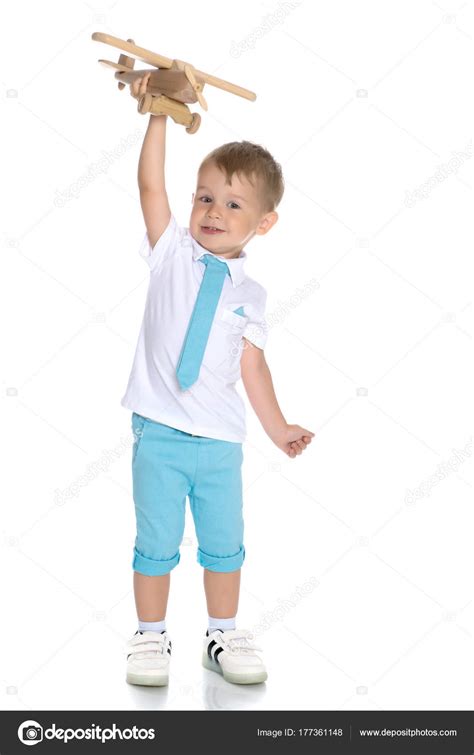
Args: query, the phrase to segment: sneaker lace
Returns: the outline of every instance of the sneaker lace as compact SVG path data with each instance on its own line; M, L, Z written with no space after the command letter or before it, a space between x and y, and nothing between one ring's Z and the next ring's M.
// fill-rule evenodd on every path
M225 650L233 654L252 655L256 651L262 651L262 648L249 641L253 639L253 633L249 630L229 630L219 638Z

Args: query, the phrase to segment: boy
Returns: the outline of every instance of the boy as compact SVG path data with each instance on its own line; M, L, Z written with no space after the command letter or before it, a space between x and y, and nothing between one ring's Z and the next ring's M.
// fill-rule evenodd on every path
M133 492L137 526L133 561L135 598L139 628L127 644L127 681L132 684L167 685L172 647L165 621L171 571L180 561L179 547L184 529L186 499L188 495L198 541L198 561L203 567L209 621L203 645L202 665L223 675L227 681L242 684L262 683L268 675L248 630L236 629L241 567L244 559L241 473L242 443L245 439L245 407L234 385L241 375L250 401L270 439L292 459L303 452L314 433L298 425L287 424L278 405L263 350L267 336L264 318L266 290L244 273L245 245L253 236L266 234L279 218L274 209L284 192L281 168L264 148L247 142L226 144L209 154L199 168L189 229L179 227L170 209L165 186L164 167L166 116L151 116L139 159L138 176L141 203L147 232L139 252L151 270L144 316L129 382L121 404L132 411L133 446L132 459ZM145 92L149 74L131 84L131 96L138 97Z

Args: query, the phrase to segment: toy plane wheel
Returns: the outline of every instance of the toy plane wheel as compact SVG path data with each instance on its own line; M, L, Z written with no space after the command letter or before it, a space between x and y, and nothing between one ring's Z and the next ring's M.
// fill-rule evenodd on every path
M192 113L193 120L190 126L186 128L186 130L189 134L193 134L196 133L200 126L201 122L201 117L199 113Z

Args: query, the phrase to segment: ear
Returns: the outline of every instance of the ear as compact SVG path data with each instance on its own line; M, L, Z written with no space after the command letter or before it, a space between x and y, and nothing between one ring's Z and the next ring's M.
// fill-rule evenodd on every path
M265 235L275 224L278 220L278 214L274 211L267 213L260 220L256 230L256 235Z

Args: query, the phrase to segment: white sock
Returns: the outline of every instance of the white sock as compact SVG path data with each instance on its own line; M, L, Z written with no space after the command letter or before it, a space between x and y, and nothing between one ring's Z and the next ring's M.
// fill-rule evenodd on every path
M147 622L139 620L139 630L143 632L144 631L152 631L161 632L166 630L166 620L155 622Z
M223 631L235 629L236 627L236 617L226 618L215 618L208 615L208 629L209 633L218 629L222 629Z

